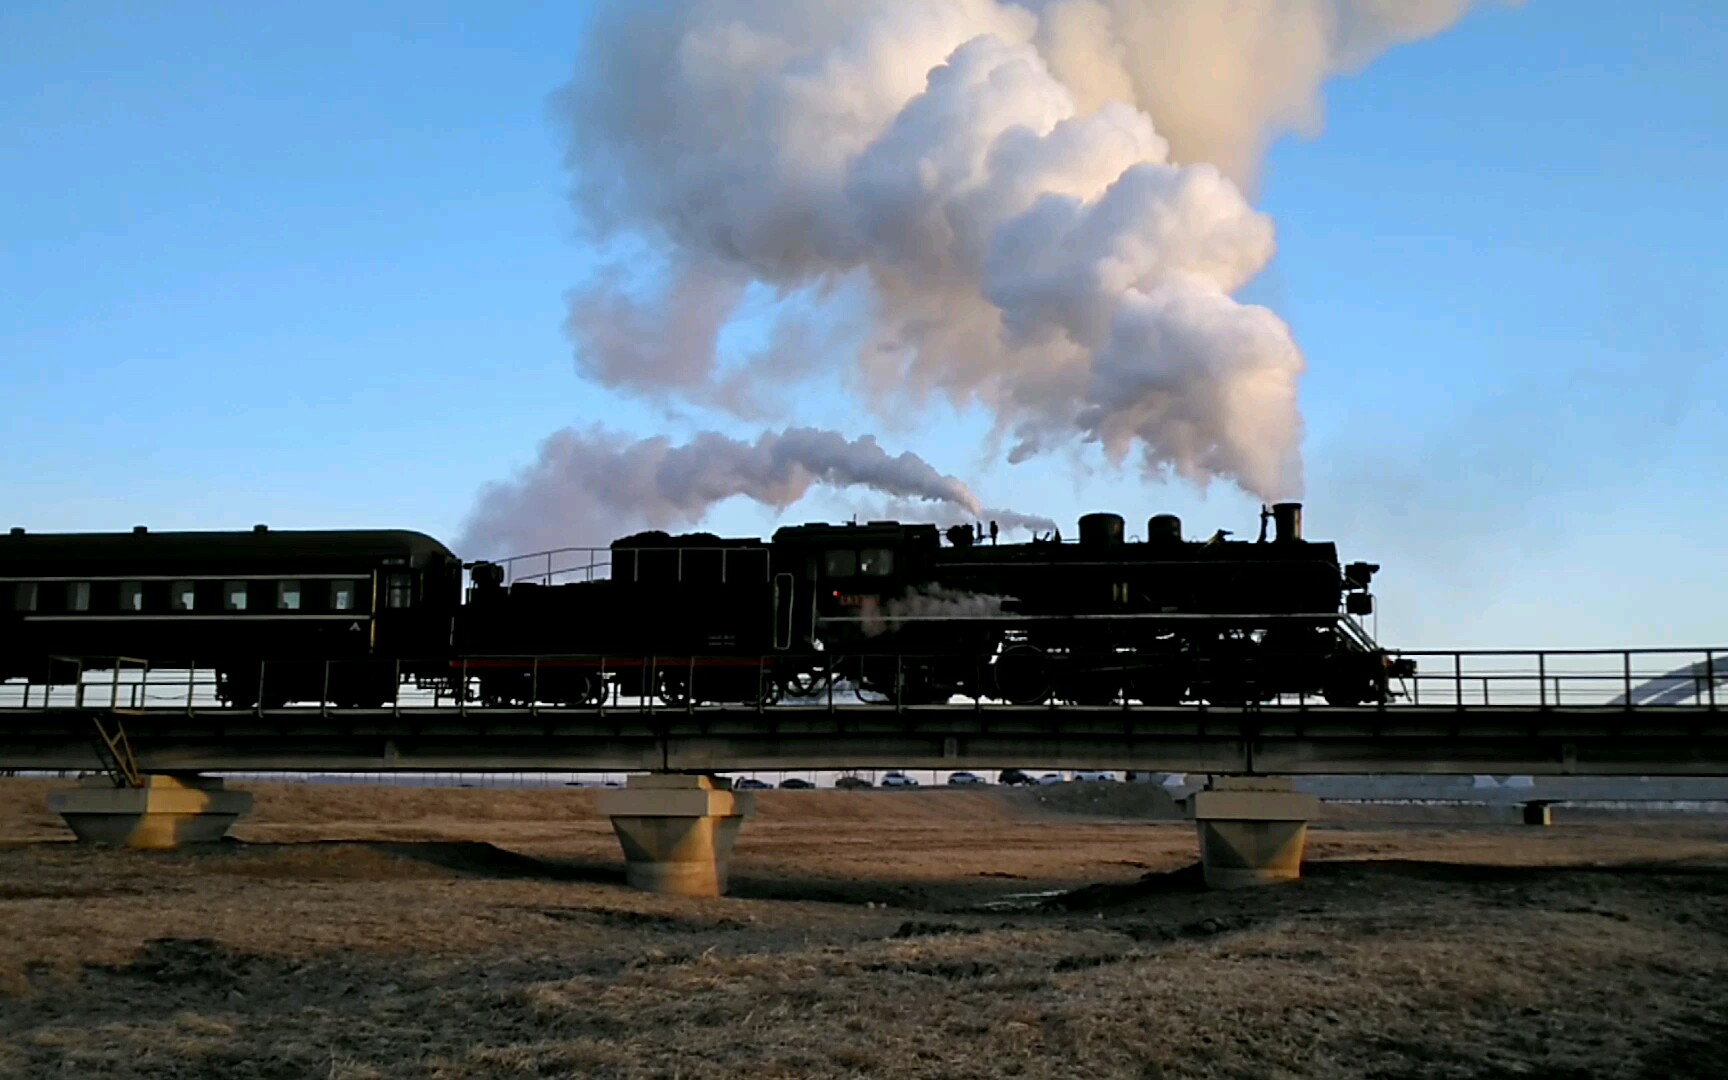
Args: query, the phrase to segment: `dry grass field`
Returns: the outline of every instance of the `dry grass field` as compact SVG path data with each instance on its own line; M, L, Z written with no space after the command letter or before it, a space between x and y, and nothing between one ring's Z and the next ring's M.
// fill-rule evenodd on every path
M1312 829L1305 882L1249 892L1209 893L1194 888L1192 827L1154 821L1132 792L1071 801L1031 792L766 792L739 840L732 897L715 902L652 897L623 888L620 853L589 792L254 785L258 810L215 850L154 855L80 848L44 809L45 783L2 781L0 793L0 1076L349 1077L619 1076L1204 1077L1728 1077L1728 823L1678 820L1524 827L1329 825Z

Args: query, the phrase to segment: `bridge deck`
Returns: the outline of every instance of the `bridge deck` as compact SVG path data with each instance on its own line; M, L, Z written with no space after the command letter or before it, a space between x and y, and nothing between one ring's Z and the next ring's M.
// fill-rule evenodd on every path
M6 711L0 718L0 768L91 769L98 763L91 744L96 720L122 723L143 771L345 770L533 770L935 768L1039 766L1225 773L1497 773L1633 775L1728 775L1728 712L1704 706L1633 710L1622 707L1267 707L1252 709L927 706L857 707L696 708L687 710L450 708L221 710L56 708Z

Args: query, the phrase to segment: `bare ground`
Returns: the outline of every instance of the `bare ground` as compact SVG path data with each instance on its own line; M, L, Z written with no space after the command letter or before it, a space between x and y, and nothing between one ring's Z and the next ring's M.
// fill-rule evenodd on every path
M740 837L731 899L698 902L642 895L621 886L621 855L589 792L254 785L259 807L229 842L208 851L153 855L82 848L42 806L48 784L0 781L0 1075L258 1076L262 1077L713 1076L1537 1077L1728 1077L1728 822L1596 822L1550 828L1334 825L1313 828L1304 883L1230 894L1194 887L1192 827L1151 821L1161 809L1129 793L1079 798L1029 792L770 792Z

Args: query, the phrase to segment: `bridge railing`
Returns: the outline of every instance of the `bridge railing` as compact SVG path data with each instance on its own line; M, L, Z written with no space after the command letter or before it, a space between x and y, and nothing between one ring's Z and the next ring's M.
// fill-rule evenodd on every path
M1702 705L1713 708L1728 698L1728 649L1671 649L1437 650L1396 652L1393 657L1415 661L1415 674L1404 679L1405 704L1432 706L1551 708L1614 706L1636 709L1678 705Z
M1305 710L1330 706L1322 672L1272 674L1272 658L1184 657L1161 662L1130 654L1108 676L1065 680L1059 660L1006 675L1002 655L820 653L803 656L671 656L538 655L421 660L280 660L222 668L187 660L146 661L113 657L53 658L37 676L0 682L0 712L72 708L130 710L298 709L328 712L362 708L467 712L490 708L661 712L718 709L760 710L783 704L832 709L1018 708ZM1388 653L1391 696L1360 708L1583 709L1652 710L1677 707L1728 708L1728 648L1620 650L1426 650Z

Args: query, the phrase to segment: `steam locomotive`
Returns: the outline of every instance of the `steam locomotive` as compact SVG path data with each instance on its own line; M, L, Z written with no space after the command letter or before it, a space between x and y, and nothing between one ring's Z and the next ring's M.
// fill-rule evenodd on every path
M967 697L1019 704L1238 705L1300 694L1342 705L1386 701L1404 668L1371 640L1356 619L1372 611L1373 563L1340 564L1335 544L1304 539L1299 503L1264 508L1257 541L1189 540L1171 514L1150 518L1144 540L1129 540L1118 514L1088 514L1074 542L1051 536L1000 544L994 527L881 522L783 526L770 540L649 532L617 539L608 547L464 564L437 540L412 532L294 532L37 535L15 530L0 541L0 586L12 603L0 616L0 676L67 681L53 657L82 657L86 666L126 657L215 671L219 696L238 707L314 700L363 707L392 701L402 681L495 705L544 703L586 708L624 695L672 706L709 702L766 704L846 686L865 699L915 705Z

